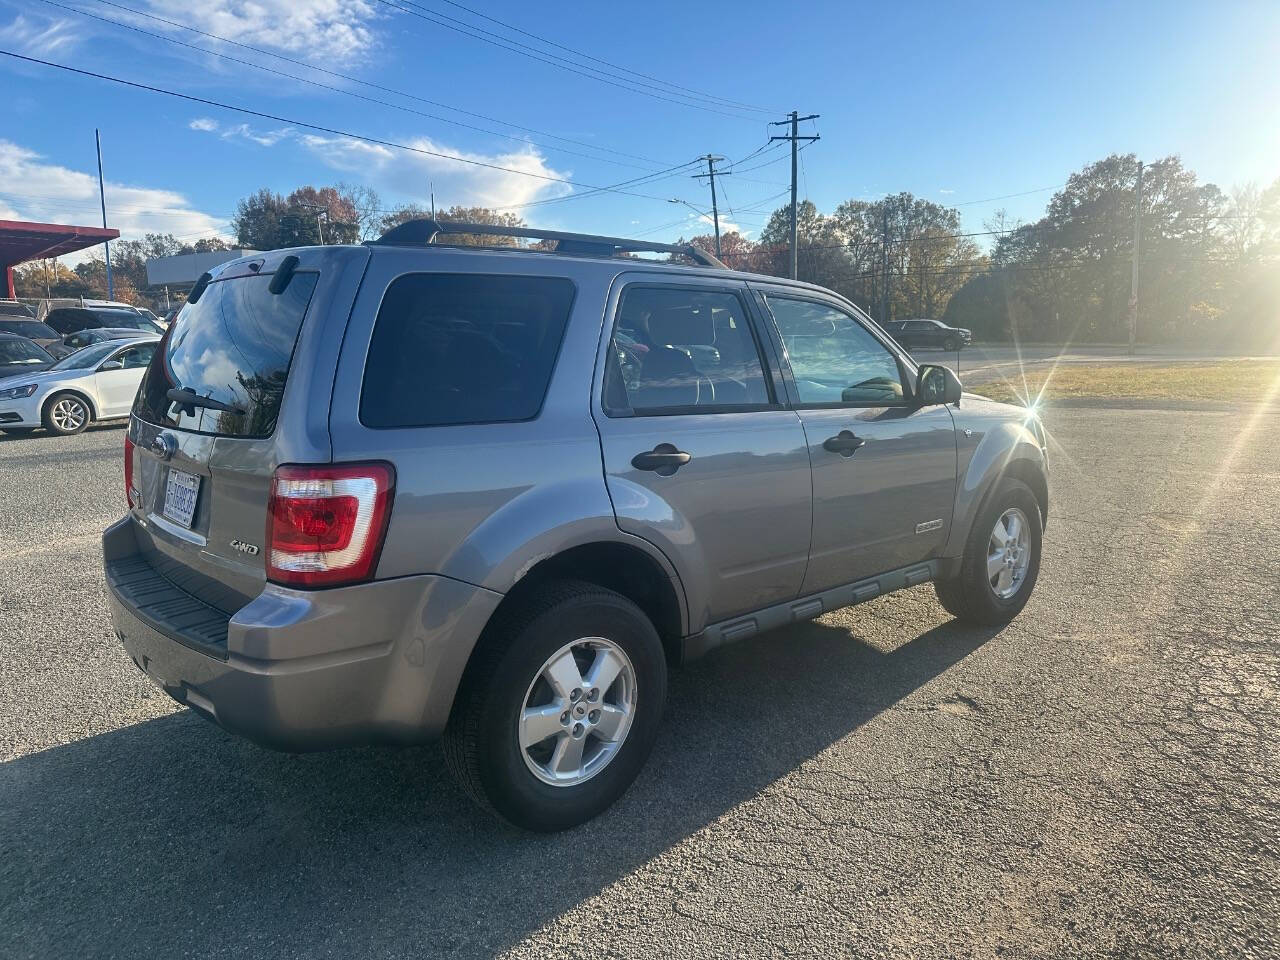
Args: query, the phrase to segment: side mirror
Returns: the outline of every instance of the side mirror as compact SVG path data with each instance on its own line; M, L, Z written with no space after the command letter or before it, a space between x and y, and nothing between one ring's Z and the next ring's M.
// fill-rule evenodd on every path
M119 370L124 369L124 365L122 361L118 360L108 360L100 366L99 371Z
M919 367L916 388L916 401L919 406L925 406L943 404L959 404L962 392L962 386L956 374L948 367L932 364L926 364Z

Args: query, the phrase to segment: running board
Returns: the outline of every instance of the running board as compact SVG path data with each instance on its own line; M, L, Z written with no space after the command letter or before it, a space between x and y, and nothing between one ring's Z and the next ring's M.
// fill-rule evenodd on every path
M703 631L682 640L681 662L696 660L715 648L798 622L813 619L825 613L855 605L885 594L937 579L940 572L945 561L933 559L791 601L775 605L753 613L708 625Z

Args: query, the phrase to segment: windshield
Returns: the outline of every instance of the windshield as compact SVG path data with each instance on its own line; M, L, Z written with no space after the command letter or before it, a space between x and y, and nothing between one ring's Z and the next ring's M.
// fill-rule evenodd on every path
M0 364L37 364L51 361L52 357L38 345L28 340L10 339L0 339Z
M22 303L10 302L0 302L0 316L12 316L25 317L34 319L35 316L30 307Z
M60 335L54 329L43 323L31 320L8 320L0 319L0 331L17 334L29 338L58 339Z
M270 275L211 282L197 302L187 304L170 326L164 349L157 351L139 389L134 410L138 416L158 425L229 436L269 436L274 430L297 337L319 275L314 273L298 272L280 295L269 292ZM167 398L169 389L184 388L242 410L232 413L199 406L190 414Z
M52 370L85 369L95 365L102 360L114 349L120 344L116 342L108 341L83 348L61 359L51 367Z

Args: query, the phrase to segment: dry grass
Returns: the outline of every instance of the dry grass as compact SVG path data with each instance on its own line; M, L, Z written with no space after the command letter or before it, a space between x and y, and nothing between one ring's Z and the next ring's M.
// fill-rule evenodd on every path
M965 386L972 392L1003 402L1022 403L1029 388L1031 398L1041 396L1041 402L1075 398L1174 401L1178 400L1215 401L1254 404L1268 397L1275 403L1280 382L1280 360L1251 361L1241 360L1224 360L1216 362L1142 363L1064 363L1051 373L1048 367L1027 370L1025 387L1020 376L1011 382L997 381Z

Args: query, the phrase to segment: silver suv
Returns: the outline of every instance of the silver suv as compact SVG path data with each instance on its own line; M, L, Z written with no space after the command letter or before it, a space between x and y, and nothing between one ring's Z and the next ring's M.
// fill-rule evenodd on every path
M568 828L601 812L624 791L643 765L659 730L669 666L733 641L931 580L945 609L972 624L1003 625L1023 608L1037 578L1048 499L1044 433L1032 412L964 394L951 370L917 364L856 306L821 287L730 271L701 250L574 234L412 221L368 245L287 250L230 262L202 279L164 337L138 391L124 446L128 514L104 533L105 568L115 628L133 662L175 699L229 730L278 749L305 750L374 742L413 743L443 735L449 764L474 798L512 823L539 831ZM539 249L449 245L453 233L539 237ZM691 259L690 266L621 256L644 249Z

